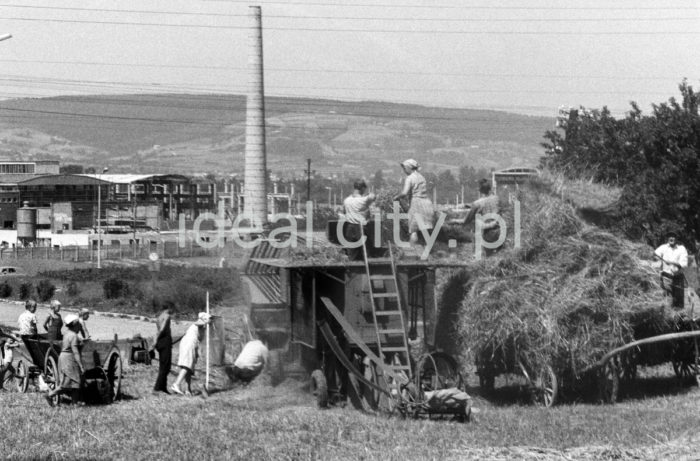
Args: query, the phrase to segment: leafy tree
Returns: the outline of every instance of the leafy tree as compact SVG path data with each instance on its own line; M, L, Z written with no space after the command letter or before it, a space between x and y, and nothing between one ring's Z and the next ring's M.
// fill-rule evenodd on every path
M570 177L582 177L620 186L622 193L618 206L618 225L620 230L629 236L643 239L653 244L659 243L667 231L672 229L682 233L685 242L694 248L694 241L700 234L700 120L698 112L700 97L684 80L679 86L681 101L671 98L666 102L653 106L651 114L645 117L635 103L623 119L615 119L606 108L590 111L583 108L572 111L562 123L563 132L549 131L545 133L545 157L541 160L542 165L561 172Z

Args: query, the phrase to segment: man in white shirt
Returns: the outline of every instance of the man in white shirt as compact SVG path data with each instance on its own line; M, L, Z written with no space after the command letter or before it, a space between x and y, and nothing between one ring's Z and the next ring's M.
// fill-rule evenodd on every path
M262 341L255 339L246 343L241 352L234 363L233 374L238 380L245 382L249 382L260 374L269 359L269 353L268 349Z
M370 222L370 205L374 202L376 198L374 194L366 194L367 188L365 181L360 179L354 182L354 189L352 194L345 199L343 203L345 210L345 223L343 229L343 236L347 242L356 242L360 240L363 235L367 235L369 240L373 239L372 232L368 231L367 227ZM350 260L363 260L363 255L362 246L355 248L346 248L346 252ZM367 249L371 246L371 242L365 242L370 244ZM363 226L366 231L363 233Z
M685 247L677 242L677 235L671 231L667 237L667 242L656 249L654 255L662 262L661 281L662 286L672 297L672 306L678 309L682 309L684 304L684 296L685 280L683 270L688 264L688 254Z

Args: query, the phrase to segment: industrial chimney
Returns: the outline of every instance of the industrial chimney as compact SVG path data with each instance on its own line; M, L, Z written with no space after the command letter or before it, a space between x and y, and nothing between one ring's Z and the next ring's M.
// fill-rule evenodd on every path
M245 199L244 210L247 215L251 216L255 226L267 227L267 193L266 184L267 176L265 142L264 83L263 76L262 25L260 6L251 6L249 11L250 25L248 66L249 72L249 81L247 99L246 136L244 195Z

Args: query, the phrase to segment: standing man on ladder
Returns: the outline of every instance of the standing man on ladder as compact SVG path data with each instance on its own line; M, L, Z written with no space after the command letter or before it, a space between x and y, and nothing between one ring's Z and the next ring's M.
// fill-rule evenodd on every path
M345 224L342 230L344 239L350 243L359 241L363 235L367 235L368 240L371 239L371 232L367 232L367 227L370 223L370 205L375 201L376 197L373 193L367 194L367 185L364 180L359 179L354 182L353 189L353 193L345 199L343 203L345 211ZM361 246L354 248L346 248L346 252L350 260L355 261L363 259L363 251Z
M655 257L662 261L661 274L661 286L672 298L672 307L678 309L684 308L684 296L685 280L683 270L688 264L688 255L685 247L677 242L677 234L670 231L667 235L667 243L660 246L655 250Z

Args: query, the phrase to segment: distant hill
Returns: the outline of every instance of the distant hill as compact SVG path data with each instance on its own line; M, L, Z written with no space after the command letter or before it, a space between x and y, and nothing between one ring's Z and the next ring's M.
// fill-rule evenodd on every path
M0 158L13 159L41 158L98 167L107 166L114 172L181 172L225 174L242 172L245 146L245 97L228 95L190 95L159 94L149 95L75 96L0 101ZM380 102L344 102L327 100L292 98L266 98L268 168L284 175L299 175L306 166L305 160L311 157L315 171L325 173L370 174L379 169L395 169L398 161L407 157L414 157L434 172L468 165L478 168L502 168L510 166L535 166L542 155L541 142L545 131L553 126L554 118L528 116L495 111L438 108Z

